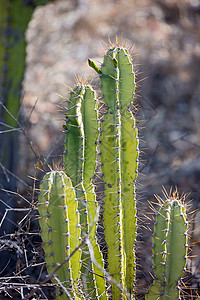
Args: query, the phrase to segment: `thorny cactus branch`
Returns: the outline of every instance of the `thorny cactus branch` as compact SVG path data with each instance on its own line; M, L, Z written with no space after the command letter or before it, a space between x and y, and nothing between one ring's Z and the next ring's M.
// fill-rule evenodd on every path
M186 208L183 199L179 199L178 194L174 192L173 196L167 197L164 201L160 198L158 198L160 202L160 208L156 215L156 220L154 226L154 231L152 248L153 254L153 266L155 277L154 281L146 297L147 300L159 299L164 300L169 299L180 299L180 290L178 286L178 282L183 275L185 271L188 249L188 222L186 216Z
M76 195L79 204L81 231L81 236L84 236L90 229L96 216L97 206L96 197L92 180L96 168L97 152L97 147L96 143L98 136L97 108L97 100L95 90L88 84L84 84L80 81L71 92L68 101L65 130L65 149L63 157L64 166L67 173L71 178L76 191ZM83 249L82 260L82 280L86 288L86 293L90 294L96 292L96 296L104 291L105 286L103 273L90 262L89 251L86 247ZM92 227L90 236L97 260L102 264L102 256L97 243L96 232L96 226ZM94 275L92 271L94 268Z
M41 234L44 246L48 271L50 273L60 264L65 260L66 256L69 256L72 251L76 248L80 240L80 222L78 204L75 195L75 191L70 180L64 172L60 171L46 173L40 187L41 191L39 198L39 204L38 209L40 216L40 225L42 230ZM80 275L79 275L81 254L78 250L69 261L61 268L58 271L55 275L59 277L59 279L70 291L72 295L75 295L74 287L78 282Z
M104 214L105 240L108 247L108 268L110 275L128 291L133 296L133 290L135 275L135 246L137 225L136 212L135 186L138 170L139 143L135 119L130 108L134 98L136 85L134 72L131 58L127 50L123 46L116 47L114 46L108 50L104 57L100 72L90 59L89 63L100 75L100 82L103 99L106 108L106 112L101 120L100 139L99 143L101 167L105 184L104 199ZM112 283L112 294L114 298L120 299L120 290Z

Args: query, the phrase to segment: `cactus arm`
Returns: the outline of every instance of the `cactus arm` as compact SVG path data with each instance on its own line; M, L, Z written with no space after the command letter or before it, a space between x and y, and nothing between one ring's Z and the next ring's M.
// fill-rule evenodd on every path
M94 175L95 170L96 166L96 161L97 157L96 150L96 142L98 137L98 133L97 110L97 103L96 94L94 90L89 85L85 87L85 92L82 103L81 108L81 113L85 138L85 148L84 169L83 173L84 177L84 184L86 188L86 189L90 187L91 183L91 180ZM95 206L95 210L96 212L96 208Z
M165 269L166 259L167 249L166 244L167 234L169 230L169 221L170 221L169 217L169 213L167 209L165 208L162 213L163 214L159 213L156 218L156 221L154 225L155 230L154 228L153 245L152 243L153 251L153 255L154 269L156 276L156 282L160 282L158 283L160 291L162 284L162 280L164 279L163 275L165 274Z
M78 200L78 206L80 213L81 237L84 237L88 230L88 218L86 206L87 206L87 202L85 190L83 183L84 156L85 143L84 132L82 122L82 117L80 113L80 109L83 96L85 92L85 86L81 87L77 84L74 89L70 93L70 98L68 99L67 114L65 117L66 125L63 126L65 131L65 149L63 155L63 159L65 171L72 181L74 188L75 186L76 197ZM81 272L82 274L81 279L85 282L87 281L86 276L87 270L89 267L89 258L87 252L87 248L85 245L82 249L82 257L81 255L82 265ZM93 280L90 278L90 282Z
M180 201L175 200L170 204L171 208L171 219L169 227L168 239L168 245L166 263L166 277L167 285L165 293L166 296L162 299L176 299L180 296L180 292L177 288L177 282L183 275L186 264L187 252L187 230L186 213L185 208Z
M170 221L169 206L162 208L160 208L160 210L157 214L156 216L156 220L154 224L154 229L152 245L152 251L153 267L155 275L155 279L149 290L149 292L146 297L147 300L150 300L157 296L160 297L160 296L164 291L166 285L165 280L165 273L166 259L167 249L166 244L167 238L167 234L169 230L169 223Z
M23 78L25 67L25 51L26 47L25 38L25 31L32 14L32 9L24 4L22 0L10 1L12 0L1 0L0 3L0 101L6 106L6 111L0 106L0 117L2 122L6 124L9 128L15 128L18 126L16 120L13 118L17 118L20 105L21 91L21 85ZM0 158L2 163L8 170L16 175L17 174L18 158L18 131L14 131L0 137L0 142L1 146L0 153ZM1 171L0 180L0 184L6 187L7 183L4 175ZM9 188L15 189L16 185L16 180L13 176L9 184ZM10 202L11 207L15 205ZM6 229L2 228L2 232ZM16 222L13 219L13 224ZM5 227L12 227L10 225ZM8 112L9 111L13 117Z
M63 156L63 161L65 166L66 172L71 179L75 187L80 183L82 175L82 164L83 156L84 138L81 134L78 122L78 117L76 113L76 107L79 94L79 90L77 86L70 94L70 97L68 101L67 114L65 117L66 125L63 126L65 131L65 148Z
M84 153L83 176L83 182L85 189L87 199L88 221L89 222L90 238L94 251L95 259L101 266L103 270L102 256L100 252L99 247L96 240L96 223L94 224L96 217L97 208L96 197L92 180L95 171L96 165L97 156L96 143L98 136L97 108L96 93L90 85L86 85L82 94L82 98L79 99L79 103L77 106L77 113L79 122L79 126L83 132L84 138ZM90 288L94 288L94 283L96 288L96 296L103 293L105 289L104 275L101 270L98 269L95 264L92 263L91 266L94 271L93 278L93 282ZM105 292L101 299L105 299Z
M75 249L79 242L80 234L78 205L76 200L74 188L73 189L71 181L63 171L53 171L46 174L40 187L41 191L39 198L39 204L38 209L40 216L40 224L42 232L41 234L44 245L44 249L46 256L46 260L48 268L48 273L51 274L56 268L60 264L65 260L66 256L69 256L71 252ZM65 265L56 272L56 274L65 287L70 289L74 296L74 292L72 289L73 282L77 281L80 277L79 272L81 266L80 261L81 254L78 250ZM68 299L65 294L62 299Z
M95 254L95 258L103 268L102 258L97 245L95 236L96 228L96 224L93 224L94 220L96 217L96 198L94 192L94 187L91 180L94 174L96 163L96 142L98 135L97 110L96 94L90 85L86 85L78 84L71 93L69 102L68 103L68 116L66 116L66 127L64 128L66 132L64 159L66 172L71 176L75 186L76 186L76 192L79 203L79 208L81 215L82 237L86 233L90 231L90 236ZM82 267L81 271L86 293L94 296L94 294L102 293L105 291L104 274L91 263L87 246L83 249L82 260ZM74 152L72 156L70 155L72 152L72 147ZM94 268L95 274L91 273ZM98 290L94 288L98 285Z
M133 100L135 88L135 77L131 60L124 48L112 48L106 53L101 69L100 80L103 99L107 107L107 111L103 118L100 148L103 178L105 183L104 217L105 237L108 247L108 268L109 272L117 282L122 283L123 288L129 292L133 296L133 289L135 274L135 261L134 248L136 236L136 229L137 225L136 218L135 185L135 181L137 177L138 163L138 144L137 130L135 126L135 120L132 113L129 109L129 105ZM112 285L112 294L116 299L121 297L119 289L114 285Z
M136 85L135 80L135 75L131 58L127 50L122 48L121 51L118 51L118 56L117 58L120 72L119 87L120 102L122 110L122 111L127 109L134 98Z
M9 1L11 0L2 0L0 4L0 16L1 34L0 45L0 66L1 88L1 97L8 110L9 110L15 118L17 115L20 103L20 99L21 85L24 73L25 67L25 51L26 47L25 36L25 31L30 20L32 15L33 9L23 3L23 0ZM16 127L16 123L14 119L12 119L10 115L6 113L5 116L5 123L11 126Z
M149 289L149 292L144 299L150 300L155 299L156 295L160 299L164 300L169 299L177 299L180 297L180 293L177 287L177 282L183 274L186 263L187 253L187 233L186 210L181 200L175 198L167 199L161 207L156 217L156 221L154 226L153 251L153 259L155 279L152 285Z
M116 95L115 92L116 86L115 82L116 72L113 61L113 58L115 58L115 56L112 51L113 50L109 50L104 56L104 58L103 62L101 66L101 70L102 74L100 76L100 86L104 102L108 107L108 109L110 109L109 113L111 114L116 113L116 104L115 100Z
M68 101L67 114L65 117L66 125L63 126L65 131L65 148L63 156L65 171L71 179L75 188L76 192L76 196L78 200L79 206L80 215L81 233L82 238L88 231L88 220L86 207L87 203L85 190L83 184L84 161L85 141L84 131L83 127L82 118L80 110L82 99L85 92L85 87L76 85L74 89L70 93L70 97Z
M25 31L32 16L33 11L35 6L45 4L50 1L45 0L43 1L34 1L34 5L30 5L23 0L17 0L13 1L9 0L0 0L0 25L1 29L0 36L1 36L0 43L0 67L1 89L1 96L5 102L7 109L11 112L14 117L16 117L19 109L21 93L21 84L23 79L25 67L26 47L25 35ZM17 125L14 119L10 115L6 113L5 116L5 122L9 125L15 127Z
M119 75L119 102L121 109L121 166L120 164L121 172L121 191L122 213L122 232L123 250L125 254L124 261L125 259L124 268L122 272L123 286L130 294L133 294L133 287L135 276L135 261L134 248L136 237L137 222L136 215L136 201L135 184L138 172L139 142L137 128L136 129L135 119L132 113L129 109L130 104L133 100L135 92L135 74L133 70L133 65L130 57L126 49L118 48L117 55L118 67L120 72Z
M29 22L31 19L34 7L28 4L28 1L20 0L10 1L12 0L1 0L0 3L0 99L7 109L4 110L0 107L1 120L10 128L19 126L18 125L15 119L18 119L18 111L19 111L23 78L25 69L26 45L25 36L25 32ZM17 164L17 136L18 132L14 131L1 138L0 143L2 144L1 155L1 160L5 167L9 169L12 173L16 174ZM13 145L15 145L15 151L12 152ZM44 1L42 2L46 3L49 1Z
M111 276L119 283L121 278L120 271L121 262L120 261L121 254L120 247L120 237L121 239L119 221L120 223L120 204L118 194L119 187L118 178L119 180L118 164L115 160L118 156L116 148L115 139L113 136L114 129L112 116L106 114L104 118L101 140L104 144L100 144L101 158L102 169L103 177L105 183L104 200L104 211L103 216L104 220L103 222L105 230L104 229L105 238L108 248L108 269ZM112 291L114 295L120 298L120 292L116 286L112 284Z
M107 112L104 117L101 128L100 144L99 146L101 154L100 158L102 166L103 179L105 183L104 200L104 229L105 238L108 248L108 269L111 276L120 284L121 278L121 262L120 237L121 239L120 230L120 195L119 197L120 189L120 183L119 161L116 160L119 156L120 141L118 136L120 128L115 125L120 123L120 116L117 112L116 104L115 81L116 72L114 69L112 51L109 51L105 57L104 55L104 62L101 68L102 74L100 77L101 89L104 101L107 106ZM112 283L112 294L115 299L120 299L120 290Z
M137 129L135 126L135 120L130 111L124 111L122 119L122 126L121 155L121 161L124 163L121 163L121 182L122 214L122 243L125 256L124 258L125 262L123 270L123 285L126 290L131 294L133 293L133 288L135 277L135 267L136 269L134 247L136 239L137 222L136 213L136 203L135 182L137 177L138 163L138 154L139 156L138 147L139 145L137 133Z

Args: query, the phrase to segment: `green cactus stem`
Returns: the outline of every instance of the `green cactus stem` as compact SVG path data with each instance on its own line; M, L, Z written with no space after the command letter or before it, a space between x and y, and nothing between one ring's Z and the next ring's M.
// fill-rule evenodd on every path
M18 112L21 88L21 83L23 78L25 67L25 51L26 47L25 36L25 31L30 20L32 15L33 9L32 7L25 5L23 0L9 1L11 0L2 0L0 4L0 23L1 27L0 52L0 60L1 96L1 101L3 101L9 111L16 117ZM11 126L16 127L16 122L9 116L11 115L5 114L5 123Z
M19 136L18 125L15 119L18 119L19 110L22 93L22 82L25 68L26 48L25 34L28 24L31 19L33 11L36 5L44 4L50 1L45 0L43 1L31 0L1 0L0 3L0 100L3 104L0 108L0 120L1 118L0 131L5 132L5 134L0 134L0 161L3 166L0 170L0 186L11 191L16 191L17 185L18 166L19 158L18 154L19 148ZM0 228L0 235L15 233L16 228L16 214L12 209L8 216ZM14 258L14 265L15 265L17 257L13 256L11 259L9 252L3 250L2 254L5 259L0 261L0 269L3 270L2 276L6 275L10 270ZM9 203L10 208L14 208L16 205L14 197L12 199L6 194L1 192L1 196L4 200L5 205L0 202L0 210L3 216L8 205L5 203ZM7 261L11 261L7 269Z
M188 235L187 237L188 224L186 218L186 209L182 200L177 197L175 193L174 196L167 199L163 202L157 214L154 227L153 244L153 266L155 275L155 279L145 299L149 300L158 299L164 300L171 299L179 299L180 293L178 286L178 282L185 272L188 244Z
M101 132L99 145L101 165L105 187L104 211L103 215L104 219L105 234L105 238L108 248L108 270L110 274L117 282L122 284L123 289L130 293L132 299L134 298L133 291L135 276L135 247L137 222L136 217L135 186L138 170L139 143L137 130L134 117L129 107L133 101L135 93L135 75L131 58L128 52L124 47L118 46L114 46L107 51L99 72L102 96L107 110L101 121ZM112 295L113 299L121 299L121 292L115 284L112 284ZM90 66L94 68L94 62L89 61Z
M0 76L1 80L0 85L0 89L1 101L3 101L7 108L12 114L15 117L17 117L19 106L21 94L21 84L23 79L25 67L26 47L25 32L30 21L35 7L39 5L45 4L49 2L49 0L32 1L18 0L13 1L11 0L0 0L0 24L1 30L0 37ZM14 119L12 119L10 115L6 113L5 118L5 123L10 126L16 127L16 123Z
M42 231L41 235L43 242L43 246L49 274L53 272L79 244L81 239L80 234L80 218L78 208L78 204L73 186L71 181L63 171L52 171L45 175L40 186L40 190L38 211L40 215L39 223ZM77 251L66 264L61 267L55 274L65 287L70 291L71 295L75 296L74 286L78 281L80 276L79 272L81 267L81 252ZM62 295L62 299L68 299L67 295ZM53 283L57 283L54 279Z
M96 238L96 224L93 223L96 218L97 204L94 190L94 186L92 182L92 178L95 172L97 155L96 150L96 142L98 137L97 104L96 93L90 85L79 82L70 95L70 99L68 101L68 105L66 119L66 125L64 128L66 133L65 144L65 149L63 159L65 165L66 173L71 177L76 190L77 197L79 201L79 209L81 213L82 236L90 231L90 237L95 254L96 261L103 267L102 256L99 249ZM97 297L105 291L104 273L93 264L89 258L89 250L87 246L83 251L82 260L83 264L82 273L83 282L86 287L86 293ZM104 294L101 299L104 299L105 293Z
M16 120L18 118L18 114L22 92L22 82L25 69L26 47L25 34L28 24L31 19L34 9L38 5L46 4L50 0L1 0L0 3L0 100L6 108L6 110L0 107L0 113L1 121L6 125L1 129L3 130L7 129L11 130L4 135L1 134L0 140L1 148L0 159L5 168L6 168L15 175L17 172L17 163L18 135L18 131L12 130L18 127ZM4 174L1 174L1 184L5 187ZM13 186L17 183L13 176L12 181L14 181ZM4 183L2 183L3 179Z
M22 92L22 81L24 76L26 52L26 46L25 33L32 16L35 6L49 3L49 0L35 0L31 1L23 0L1 0L0 3L0 100L6 108L6 110L0 107L0 114L1 120L5 125L2 130L8 129L12 132L7 133L0 138L1 148L1 161L8 170L14 174L16 174L17 166L18 131L12 129L19 127L16 121L18 114ZM16 181L13 177L11 181ZM4 180L4 173L2 177Z

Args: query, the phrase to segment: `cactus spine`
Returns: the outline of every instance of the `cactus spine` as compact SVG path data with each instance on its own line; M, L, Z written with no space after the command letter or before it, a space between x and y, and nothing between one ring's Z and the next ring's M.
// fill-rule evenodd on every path
M74 188L72 186L72 182L63 171L53 171L46 174L44 177L40 187L39 204L38 210L40 215L40 224L42 232L41 234L44 245L44 249L48 268L48 273L51 274L59 264L61 264L65 259L78 245L80 238L80 230L78 204L76 200ZM66 288L68 288L73 296L75 295L75 291L73 289L74 283L77 282L80 276L79 272L80 266L81 253L77 251L66 264L57 271L56 275ZM67 295L63 295L61 299L68 299Z
M162 204L157 214L154 227L153 246L153 265L155 276L154 284L150 287L149 292L146 297L147 300L160 299L180 299L180 292L177 286L178 281L183 275L185 271L188 244L187 237L188 224L186 218L186 209L182 200L178 199L177 195L175 195L170 199L166 199Z

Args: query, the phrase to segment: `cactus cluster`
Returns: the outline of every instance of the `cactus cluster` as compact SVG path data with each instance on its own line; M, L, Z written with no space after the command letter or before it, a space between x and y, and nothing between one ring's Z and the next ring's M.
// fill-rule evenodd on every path
M135 258L137 229L136 182L138 171L139 145L138 131L132 107L136 89L135 74L131 57L127 49L119 43L112 45L106 53L100 70L93 61L89 60L89 64L97 73L100 79L101 101L97 99L96 93L88 82L79 81L71 92L67 104L66 122L64 126L65 135L63 161L63 171L50 171L45 175L40 187L39 204L38 209L40 216L41 233L49 273L61 264L82 241L86 243L71 258L68 262L57 271L55 275L66 289L68 293L59 294L60 299L129 299L135 299L136 256ZM163 201L156 218L153 240L153 260L155 279L147 294L145 299L178 299L180 293L176 288L177 282L181 276L187 259L187 226L185 206L179 197L175 196ZM97 235L99 204L99 198L95 190L95 182L92 178L98 165L101 169L104 184L103 197L103 216L104 236L107 247L106 262L103 258Z

